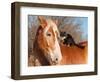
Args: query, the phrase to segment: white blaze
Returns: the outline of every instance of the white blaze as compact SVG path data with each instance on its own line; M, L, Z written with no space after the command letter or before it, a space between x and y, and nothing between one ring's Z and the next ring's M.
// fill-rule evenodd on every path
M49 54L50 54L50 57L47 58L51 58L52 61L55 61L56 63L59 63L61 61L62 58L62 54L61 53L60 47L58 42L57 36L55 32L59 32L56 25L52 20L47 20L48 25L47 25L46 29L44 30L44 34L46 38L46 33L48 31L49 28L52 28L56 36L55 38L55 44L54 47L55 49L53 51L51 49L49 49ZM48 39L47 39L47 42L48 42ZM57 58L57 61L56 61ZM49 59L50 60L50 59Z

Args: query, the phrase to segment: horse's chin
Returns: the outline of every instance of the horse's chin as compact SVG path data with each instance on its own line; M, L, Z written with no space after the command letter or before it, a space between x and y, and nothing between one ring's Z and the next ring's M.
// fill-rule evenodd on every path
M59 65L59 63L57 62L52 62L52 65Z
M54 61L50 61L50 63L49 61L50 65L59 65L59 63Z

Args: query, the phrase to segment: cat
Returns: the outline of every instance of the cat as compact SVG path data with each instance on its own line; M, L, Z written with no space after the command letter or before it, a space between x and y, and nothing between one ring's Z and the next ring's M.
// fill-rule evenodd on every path
M63 41L63 44L69 46L67 47L76 46L79 48L84 49L84 46L80 45L81 44L76 44L76 41L75 43L73 36L72 38L71 34L67 34L66 32L60 32L60 35Z

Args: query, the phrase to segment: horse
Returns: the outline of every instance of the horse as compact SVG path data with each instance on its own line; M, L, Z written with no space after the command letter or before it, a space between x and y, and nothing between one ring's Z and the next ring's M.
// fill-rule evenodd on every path
M43 65L41 66L52 65L60 65L75 64L86 64L87 62L87 44L86 47L83 49L79 48L75 46L69 47L60 43L59 38L60 40L60 35L57 25L57 20L47 19L42 16L39 16L38 18L39 22L39 26L36 33L35 40L33 44L33 47L35 58L34 57L35 66L39 66Z
M59 36L59 32L56 23L57 25L57 21L55 21L57 20L53 21L50 19L45 19L44 17L40 16L38 17L39 23L39 29L38 27L35 39L33 46L34 50L33 48L35 56L35 62L38 62L39 65L55 65L59 64L62 58L62 56L59 43L58 39L60 35Z

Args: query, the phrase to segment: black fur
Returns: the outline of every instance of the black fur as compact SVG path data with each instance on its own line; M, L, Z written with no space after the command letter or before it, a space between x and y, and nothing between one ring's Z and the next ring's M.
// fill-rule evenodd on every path
M65 37L63 41L63 44L67 45L68 47L68 45L71 46L77 46L79 48L84 49L84 46L80 45L75 43L74 39L71 35L66 33L67 32L61 32L60 36L63 37Z

